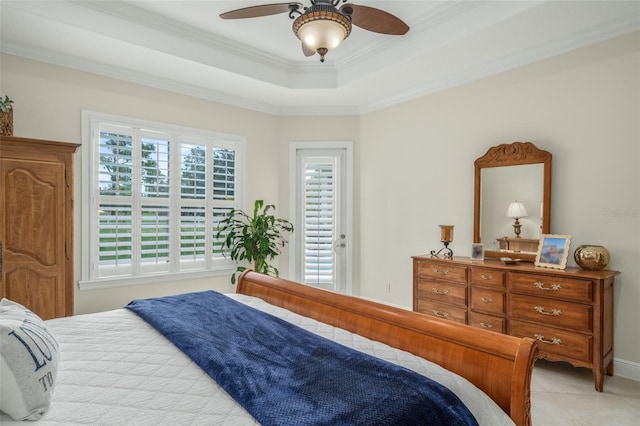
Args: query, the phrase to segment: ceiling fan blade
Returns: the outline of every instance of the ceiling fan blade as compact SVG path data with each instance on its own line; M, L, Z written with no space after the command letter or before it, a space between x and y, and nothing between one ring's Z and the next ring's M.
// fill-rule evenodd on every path
M352 16L352 24L364 29L382 34L395 35L405 35L409 30L409 26L397 17L389 13L379 9L367 6L356 5L351 3L347 3L340 7L340 11L345 14Z
M303 5L297 2L290 2L286 3L283 3L260 5L243 8L230 11L219 15L221 19L238 19L259 17L278 14L287 12L301 8Z
M303 43L301 43L302 49L305 56L308 57L313 56L316 52L309 48Z

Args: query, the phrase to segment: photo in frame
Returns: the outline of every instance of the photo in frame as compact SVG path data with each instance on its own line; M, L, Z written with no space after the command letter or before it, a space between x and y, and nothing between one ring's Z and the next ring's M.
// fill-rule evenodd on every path
M536 266L559 269L565 269L569 252L569 249L571 237L569 235L549 234L543 234L541 236L534 264Z
M471 249L471 260L480 261L484 260L484 244L473 243Z

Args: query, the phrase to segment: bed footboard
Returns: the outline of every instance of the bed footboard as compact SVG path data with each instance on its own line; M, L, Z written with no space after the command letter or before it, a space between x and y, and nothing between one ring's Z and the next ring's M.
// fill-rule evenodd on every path
M518 338L447 321L435 319L422 314L354 297L336 293L249 271L245 271L238 280L237 293L254 296L294 312L409 352L436 363L468 380L492 398L511 418L518 425L530 425L530 391L531 375L537 352L536 341L526 338Z

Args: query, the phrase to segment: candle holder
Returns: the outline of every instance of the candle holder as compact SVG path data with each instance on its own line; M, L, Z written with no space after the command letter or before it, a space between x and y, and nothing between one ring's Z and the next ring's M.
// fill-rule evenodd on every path
M453 256L453 251L448 246L453 240L453 231L454 225L439 225L441 230L441 236L440 240L444 245L444 247L437 251L431 250L430 254L434 257L439 257L440 253L445 252L441 255L445 258L451 259Z

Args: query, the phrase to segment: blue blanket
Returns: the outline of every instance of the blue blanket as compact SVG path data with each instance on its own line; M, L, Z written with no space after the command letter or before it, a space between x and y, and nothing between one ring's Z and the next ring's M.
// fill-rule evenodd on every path
M127 307L149 323L190 357L258 421L264 425L475 425L477 421L455 394L436 382L412 371L331 341L271 315L245 305L217 292L207 291L152 299L134 300Z

